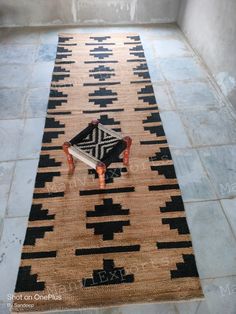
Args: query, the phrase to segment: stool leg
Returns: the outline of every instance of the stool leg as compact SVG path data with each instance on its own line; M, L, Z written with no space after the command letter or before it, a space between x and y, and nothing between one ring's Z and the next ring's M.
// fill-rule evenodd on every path
M69 153L68 148L72 145L68 142L65 142L63 145L63 149L66 155L67 159L67 161L69 169L69 174L72 174L74 172L75 164L74 166L73 156Z
M100 162L99 162L96 167L96 171L99 177L99 183L100 189L104 189L105 187L105 179L106 165L104 163Z
M129 165L129 161L130 149L132 143L132 139L128 136L127 136L122 139L126 142L127 146L125 150L124 149L123 158L123 163L126 167L127 166Z

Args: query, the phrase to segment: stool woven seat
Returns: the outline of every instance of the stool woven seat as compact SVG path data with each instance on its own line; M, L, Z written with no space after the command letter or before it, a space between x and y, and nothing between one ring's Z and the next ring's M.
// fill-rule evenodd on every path
M130 148L132 142L131 138L127 136L123 137L118 133L105 127L97 120L93 120L87 127L69 141L64 143L63 148L66 154L69 167L69 172L73 174L74 168L73 156L82 161L88 165L96 170L98 174L100 183L100 188L105 188L105 175L106 169L112 162L116 162L119 160L119 156L124 150L123 161L124 165L128 165Z

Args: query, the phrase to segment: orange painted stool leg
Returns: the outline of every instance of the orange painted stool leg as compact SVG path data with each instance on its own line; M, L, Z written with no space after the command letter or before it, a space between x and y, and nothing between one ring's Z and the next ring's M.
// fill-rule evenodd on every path
M99 183L100 189L104 189L105 187L105 179L106 165L104 163L100 162L99 162L96 167L96 171L99 177Z
M127 146L125 150L124 149L123 158L123 164L126 166L130 165L129 164L130 148L132 143L132 139L128 136L127 136L122 139L126 142Z
M73 159L73 156L69 153L68 148L72 145L68 142L65 142L63 145L63 149L65 153L67 158L67 162L69 167L69 174L72 174L74 171L75 167Z

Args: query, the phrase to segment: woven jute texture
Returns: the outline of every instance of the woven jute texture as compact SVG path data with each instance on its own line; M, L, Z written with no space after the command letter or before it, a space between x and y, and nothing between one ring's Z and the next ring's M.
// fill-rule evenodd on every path
M180 190L176 177L173 163L158 110L140 37L136 34L60 34L49 99L47 115L33 199L16 286L14 311L41 311L45 310L110 306L118 304L169 301L177 301L202 298L202 293ZM122 156L111 164L106 174L106 188L100 190L96 172L77 159L74 175L69 175L62 144L70 139L86 126L94 118L99 119L102 124L132 138L130 166L126 168L122 162Z

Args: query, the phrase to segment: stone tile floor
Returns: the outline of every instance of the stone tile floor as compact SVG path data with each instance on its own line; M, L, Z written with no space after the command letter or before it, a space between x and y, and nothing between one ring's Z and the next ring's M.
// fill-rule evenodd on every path
M130 27L60 28L0 29L0 145L1 149L0 162L0 313L8 313L8 294L13 293L20 259L20 252L25 233L39 154L50 83L56 49L58 32L137 32L141 35L164 126L175 164L177 175L182 191L202 285L206 300L180 303L132 305L102 310L72 311L68 313L133 314L173 314L209 314L236 314L236 157L236 116L231 106L223 97L206 67L192 49L179 29L175 25L149 26Z

